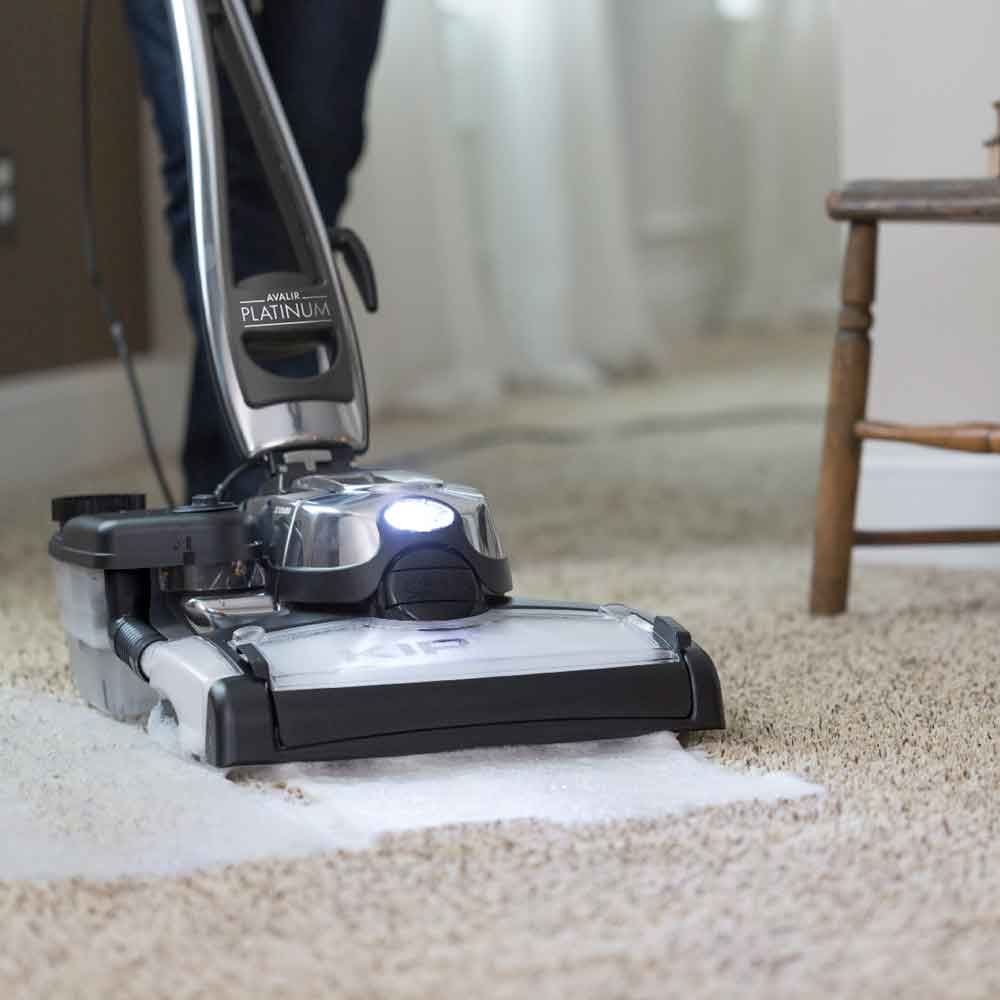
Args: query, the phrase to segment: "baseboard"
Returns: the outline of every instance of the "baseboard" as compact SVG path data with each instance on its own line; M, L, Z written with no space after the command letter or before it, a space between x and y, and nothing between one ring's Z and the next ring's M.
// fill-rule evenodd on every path
M124 373L117 362L107 362L30 376L0 380L0 465L8 476L29 487L90 470L142 459L143 445ZM179 453L189 378L187 357L138 358L137 369L158 446L166 459Z
M959 453L877 442L864 445L857 523L861 530L924 528L1000 527L1000 457ZM1000 569L1000 545L855 548L855 559L871 563Z

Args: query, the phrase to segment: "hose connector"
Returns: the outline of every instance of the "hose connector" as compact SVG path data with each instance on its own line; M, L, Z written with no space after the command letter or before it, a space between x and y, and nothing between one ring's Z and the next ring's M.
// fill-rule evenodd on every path
M156 642L166 641L164 636L153 626L134 616L126 615L115 620L109 630L110 636L116 655L139 677L144 681L148 681L148 677L140 668L140 659L146 648Z

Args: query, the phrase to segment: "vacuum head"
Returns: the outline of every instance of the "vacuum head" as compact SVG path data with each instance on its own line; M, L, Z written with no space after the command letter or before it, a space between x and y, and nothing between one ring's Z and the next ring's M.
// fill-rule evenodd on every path
M49 545L58 567L64 618L77 686L93 705L119 718L140 718L160 700L177 719L184 749L214 766L420 753L488 745L623 737L656 731L722 728L724 720L718 677L710 658L675 620L616 605L598 606L510 598L510 573L485 498L470 488L400 473L352 470L300 476L282 493L262 493L238 506L206 499L166 512L123 509L123 497L59 498L52 507L64 521Z

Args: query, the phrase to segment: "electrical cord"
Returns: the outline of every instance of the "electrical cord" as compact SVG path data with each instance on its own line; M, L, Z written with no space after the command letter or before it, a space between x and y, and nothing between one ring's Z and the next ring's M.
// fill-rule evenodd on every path
M92 0L81 0L80 73L81 151L81 185L83 216L83 248L88 278L98 297L102 311L128 382L146 451L165 501L171 507L175 506L175 500L164 473L153 435L141 388L125 335L123 322L116 316L111 295L98 268L93 183L91 164L91 122L90 71Z
M258 455L242 462L227 474L219 483L213 491L213 495L216 501L219 502L225 499L225 495L232 484L242 473L255 466L265 464L268 460L267 455Z

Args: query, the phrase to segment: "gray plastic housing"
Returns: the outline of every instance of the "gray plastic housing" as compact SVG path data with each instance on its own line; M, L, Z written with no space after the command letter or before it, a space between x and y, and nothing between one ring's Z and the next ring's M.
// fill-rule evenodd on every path
M117 657L108 637L108 611L104 571L55 560L54 568L63 626L66 634L71 672L80 695L91 706L120 721L133 721L145 718L158 701L158 695Z

